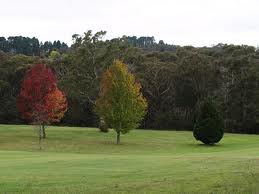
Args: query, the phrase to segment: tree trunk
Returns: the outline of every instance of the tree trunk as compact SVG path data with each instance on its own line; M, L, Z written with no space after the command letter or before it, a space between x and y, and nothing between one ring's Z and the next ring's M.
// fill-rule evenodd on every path
M40 151L42 149L41 145L42 141L42 137L43 125L40 125L39 128L39 145Z
M42 131L43 135L42 138L45 139L46 138L45 125L44 123L42 126Z
M120 131L117 131L117 144L120 144Z

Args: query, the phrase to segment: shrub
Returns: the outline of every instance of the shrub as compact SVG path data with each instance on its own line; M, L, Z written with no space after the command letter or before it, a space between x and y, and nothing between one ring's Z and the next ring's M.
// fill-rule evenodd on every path
M99 127L100 131L101 132L105 132L105 133L109 132L108 126L104 120L105 119L100 119Z
M211 99L206 99L200 106L198 117L196 120L194 127L193 134L196 139L197 140L202 142L205 144L214 144L219 142L222 138L224 134L223 120L220 113L217 109L215 104L214 103Z

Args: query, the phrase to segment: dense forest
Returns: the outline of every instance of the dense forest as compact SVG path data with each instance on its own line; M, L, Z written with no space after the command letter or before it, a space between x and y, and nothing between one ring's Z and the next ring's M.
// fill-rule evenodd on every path
M81 35L76 34L72 36L73 44L69 47L65 43L58 41L41 43L37 38L30 38L19 36L6 38L0 36L0 123L24 123L17 110L16 104L17 96L20 90L21 82L25 73L33 64L44 63L53 69L57 77L59 86L66 94L68 101L68 110L60 125L87 126L98 126L99 120L93 111L99 91L100 78L104 71L112 64L115 59L119 59L128 65L129 70L134 74L142 86L142 92L148 102L148 111L142 124L143 128L186 130L192 130L199 106L208 97L214 100L221 112L227 132L248 133L259 133L259 51L252 46L219 44L214 46L197 48L190 46L184 46L170 45L161 40L156 42L154 37L145 37L125 36L108 40L104 39L106 32L102 31L95 33L89 31Z

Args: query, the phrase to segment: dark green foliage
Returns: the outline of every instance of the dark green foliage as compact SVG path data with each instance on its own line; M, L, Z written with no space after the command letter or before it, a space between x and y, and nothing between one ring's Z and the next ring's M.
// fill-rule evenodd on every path
M197 140L202 142L205 144L214 144L219 142L222 138L224 134L224 131L223 120L220 113L217 109L215 104L214 103L211 99L208 99L201 103L199 112L194 127L193 134L196 139Z
M0 51L1 51L14 54L21 54L29 56L33 56L48 55L51 51L56 50L60 50L58 51L64 52L68 50L68 46L63 41L62 44L59 40L57 41L51 42L47 41L44 43L40 43L38 39L34 37L33 38L18 36L11 36L6 39L5 37L0 37Z
M39 40L34 37L33 38L18 36L11 36L6 39L4 38L6 37L0 37L0 50L3 50L1 51L17 54L21 54L35 56L39 56L40 54L40 45Z
M131 46L141 48L148 52L153 51L175 51L177 47L178 46L174 45L165 44L163 40L160 40L158 43L156 42L154 37L139 37L139 38L135 36L124 36L123 39L125 39L127 43Z
M17 55L11 56L0 51L0 123L20 123L22 122L18 113L16 105L16 98L19 92L20 88L20 82L23 78L25 71L29 68L31 64L39 62L39 59L36 57L31 57L23 55Z

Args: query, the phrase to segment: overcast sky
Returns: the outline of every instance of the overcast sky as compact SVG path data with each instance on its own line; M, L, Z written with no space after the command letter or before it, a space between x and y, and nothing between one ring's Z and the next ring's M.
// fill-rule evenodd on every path
M255 46L259 45L259 0L0 0L0 36L8 36L19 35L32 37L33 35L43 41L49 40L53 41L58 39L66 42L70 44L72 42L71 37L74 33L81 34L90 29L94 31L105 30L108 32L106 37L111 38L125 35L148 36L154 36L157 41L162 39L169 44L203 46L210 46L219 43L246 44Z

